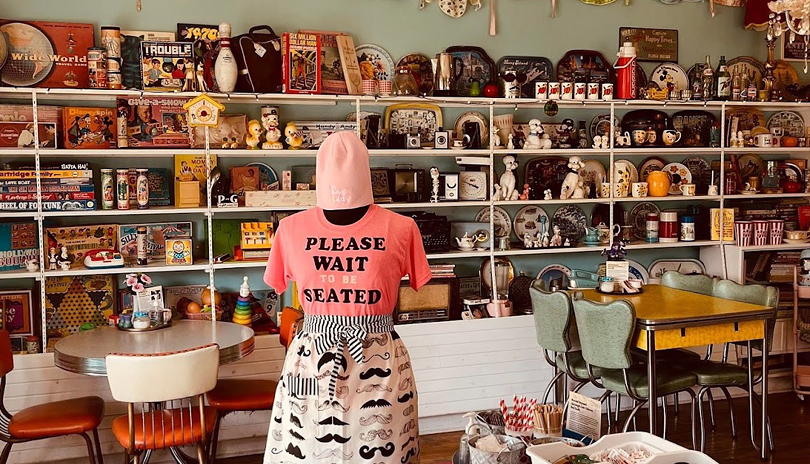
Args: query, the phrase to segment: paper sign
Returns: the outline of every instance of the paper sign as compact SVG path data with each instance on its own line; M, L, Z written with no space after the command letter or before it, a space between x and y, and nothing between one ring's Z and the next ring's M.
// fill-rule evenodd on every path
M605 273L606 277L611 277L617 282L621 282L629 279L629 263L624 260L619 261L606 261L606 269Z
M577 434L597 440L600 438L601 428L602 412L601 403L596 399L590 398L578 393L571 392L569 396L566 429Z

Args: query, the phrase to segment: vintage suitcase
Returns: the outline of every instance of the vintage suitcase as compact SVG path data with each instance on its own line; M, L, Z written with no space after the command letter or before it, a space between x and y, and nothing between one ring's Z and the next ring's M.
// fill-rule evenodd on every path
M243 34L234 38L231 45L235 56L238 68L238 74L235 92L276 93L282 92L282 68L281 39L269 25L253 26L247 34Z

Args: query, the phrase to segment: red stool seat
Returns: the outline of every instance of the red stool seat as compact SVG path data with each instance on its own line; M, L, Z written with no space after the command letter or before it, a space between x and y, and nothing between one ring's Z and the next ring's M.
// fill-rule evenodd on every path
M238 411L271 410L273 406L277 382L269 380L239 379L219 379L214 389L206 394L206 398L210 406L223 413Z
M8 427L11 437L21 439L37 439L88 432L97 428L101 422L104 411L104 399L94 396L42 404L24 409L12 416Z
M190 413L188 408L167 410L144 413L143 418L138 412L134 416L134 441L136 450L151 449L160 449L168 447L176 447L194 444L200 441L202 437L201 421L199 408L194 406ZM126 448L130 445L128 416L121 416L114 419L112 423L112 431L119 443ZM204 412L206 436L211 436L216 419L216 411L211 408L205 407Z

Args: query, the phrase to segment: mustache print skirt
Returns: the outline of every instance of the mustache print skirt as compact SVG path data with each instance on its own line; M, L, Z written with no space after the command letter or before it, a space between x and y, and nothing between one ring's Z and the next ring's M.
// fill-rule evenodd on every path
M419 464L417 393L408 351L395 331L392 316L306 316L301 329L289 347L275 396L263 464L335 463L358 464Z

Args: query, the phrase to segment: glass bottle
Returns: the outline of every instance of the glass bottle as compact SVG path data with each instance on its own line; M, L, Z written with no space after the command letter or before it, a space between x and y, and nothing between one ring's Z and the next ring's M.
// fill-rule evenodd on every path
M731 77L726 64L725 56L721 55L716 74L715 89L715 95L717 100L728 100L731 96L732 89L731 88Z
M777 161L767 161L767 173L763 178L761 183L764 191L768 193L775 193L779 191L779 186L780 184L777 169Z
M408 66L400 66L396 68L394 77L395 95L400 96L409 96L418 95L418 86L411 70Z
M714 73L710 61L710 56L706 54L706 60L703 69L702 77L703 83L703 100L712 100L714 96Z
M741 84L740 83L741 91L740 100L744 101L748 99L747 97L749 86L749 77L748 72L744 69L742 69L739 74L740 74Z
M735 101L741 101L741 93L742 89L741 82L741 73L736 71L732 73L731 86L731 99Z
M695 63L692 69L692 74L689 76L691 80L692 97L690 98L693 100L701 100L703 96L702 66L703 65L699 63Z

